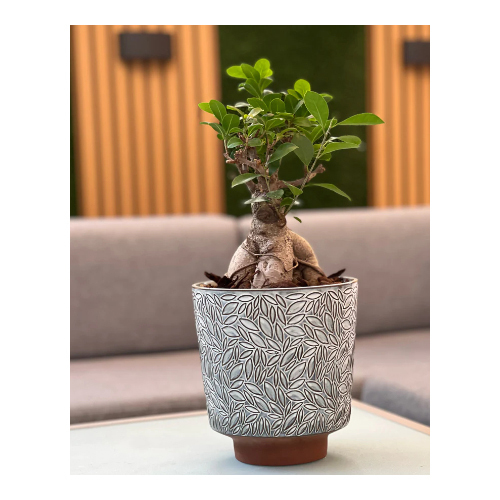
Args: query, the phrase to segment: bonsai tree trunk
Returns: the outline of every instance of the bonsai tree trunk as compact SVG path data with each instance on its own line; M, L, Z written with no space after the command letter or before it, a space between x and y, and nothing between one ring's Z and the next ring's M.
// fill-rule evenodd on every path
M268 288L315 285L320 284L322 279L330 282L318 264L315 254L310 245L305 239L288 229L285 216L279 209L279 202L273 203L252 203L252 219L250 233L234 254L226 274L239 288Z

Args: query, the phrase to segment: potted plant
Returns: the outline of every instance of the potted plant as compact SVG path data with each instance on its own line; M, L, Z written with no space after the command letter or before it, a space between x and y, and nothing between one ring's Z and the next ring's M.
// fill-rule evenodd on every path
M246 185L250 193L249 203L252 214L251 231L236 251L223 277L206 273L211 280L193 285L194 308L209 421L213 429L233 439L236 458L242 462L261 465L290 465L318 460L326 455L328 434L344 427L350 419L353 355L356 319L357 279L341 277L342 271L329 276L322 270L309 243L287 227L286 217L304 190L312 187L326 189L348 198L347 194L333 184L311 182L326 169L321 163L328 162L335 151L359 147L361 140L353 135L333 135L333 130L346 125L372 125L384 122L372 113L359 114L342 121L329 117L328 102L331 96L314 92L307 81L300 79L287 92L275 92L267 88L273 83L269 60L261 59L253 66L246 64L230 67L226 73L242 80L239 89L251 95L246 101L226 106L216 100L198 104L202 110L213 115L217 121L201 122L213 128L224 145L224 158L239 171L231 186ZM285 181L286 173L280 170L282 158L294 153L303 165L303 178Z

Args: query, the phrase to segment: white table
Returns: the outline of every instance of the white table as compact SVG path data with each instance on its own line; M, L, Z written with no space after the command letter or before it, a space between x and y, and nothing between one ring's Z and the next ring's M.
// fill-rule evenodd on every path
M347 427L329 436L328 454L326 458L309 464L281 467L252 466L238 462L234 457L232 440L210 429L206 412L196 412L72 426L70 434L71 440L71 474L107 474L129 475L136 474L160 474L171 475L194 474L261 474L274 475L297 474L412 474L429 474L429 453L430 441L429 428L359 402L353 401L351 421Z

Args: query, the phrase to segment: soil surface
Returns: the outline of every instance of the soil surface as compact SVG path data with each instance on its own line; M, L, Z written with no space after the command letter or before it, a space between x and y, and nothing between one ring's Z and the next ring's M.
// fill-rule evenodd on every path
M264 288L284 288L303 287L323 285L343 283L350 281L347 279L340 276L346 271L342 269L328 276L320 276L311 282L299 277L289 280L272 283L263 287ZM199 285L208 288L239 289L247 289L251 288L250 282L240 277L241 278L236 277L232 279L224 275L222 277L209 272L204 272L206 277L216 283L216 285L207 284Z

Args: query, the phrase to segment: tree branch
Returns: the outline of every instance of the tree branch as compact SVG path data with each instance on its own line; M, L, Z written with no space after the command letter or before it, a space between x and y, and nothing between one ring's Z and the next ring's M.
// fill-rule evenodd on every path
M296 187L300 187L304 184L309 182L317 175L322 173L327 170L320 164L315 170L306 174L303 178L292 181L285 183L284 181L278 180L276 183L276 189L286 188L287 184L292 185Z
M244 166L238 161L233 159L229 156L230 155L225 153L224 155L226 158L226 163L229 164L233 164L237 167L239 174L248 173L248 169L244 168ZM254 182L250 180L251 181L249 181L245 183L251 194L254 194L256 190L256 186Z

